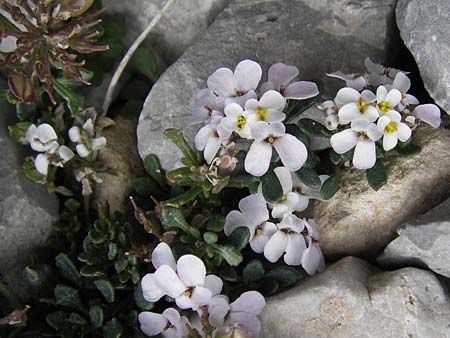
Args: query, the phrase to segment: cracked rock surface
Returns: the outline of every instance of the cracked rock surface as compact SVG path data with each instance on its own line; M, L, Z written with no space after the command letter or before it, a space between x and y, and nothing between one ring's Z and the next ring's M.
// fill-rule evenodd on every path
M338 337L349 338L397 338L401 337L416 338L449 338L450 332L448 325L450 313L450 301L447 290L432 272L413 268L406 268L390 272L382 272L361 259L347 256L329 267L321 274L308 278L290 290L269 298L261 317L263 323L260 338L278 337L291 338L334 338Z

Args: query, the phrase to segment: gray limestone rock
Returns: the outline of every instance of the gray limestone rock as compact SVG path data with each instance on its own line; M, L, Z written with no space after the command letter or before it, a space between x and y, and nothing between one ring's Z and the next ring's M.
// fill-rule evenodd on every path
M447 290L432 272L413 268L407 268L390 272L382 272L358 258L347 257L330 266L324 273L309 278L287 291L269 298L261 316L262 324L261 338L283 337L288 338L334 338L338 337L347 338L396 338L400 337L429 338L447 338L450 334L448 323L450 312L450 301Z
M450 278L450 264L449 260L450 254L450 198L448 200L420 217L405 224L398 231L399 236L387 246L382 254L378 259L378 262L389 267L408 266L412 266L427 267L437 273Z
M450 14L450 2L447 0L430 0L426 1L418 0L399 0L396 9L396 17L401 36L406 46L415 58L417 64L426 89L436 102L439 105L450 114L450 60L448 56L450 53L450 45L449 41L450 27L449 12Z
M341 188L330 202L320 202L315 205L314 217L320 229L321 237L321 248L327 256L360 255L365 255L369 257L376 255L394 238L396 229L408 219L413 216L427 211L448 197L450 189L450 132L445 129L435 129L425 126L415 130L415 141L422 146L422 152L414 157L395 157L387 163L388 179L387 184L377 191L373 191L368 185L365 172L354 169L348 169L342 173Z
M151 153L159 155L164 168L172 168L179 157L179 151L162 134L167 127L186 128L186 123L189 119L189 102L199 89L205 88L207 76L220 67L234 68L240 60L248 58L256 60L261 63L266 71L271 64L279 62L295 65L300 69L300 79L306 80L323 79L325 84L325 94L329 97L334 97L336 90L344 83L335 79L325 79L325 73L340 70L344 72L361 72L365 70L364 59L368 56L377 61L383 61L393 24L394 0L361 0L357 1L341 0L284 0L280 1L264 0L242 0L233 2L218 17L208 30L205 36L187 50L185 54L163 74L150 93L145 103L138 127L138 145L141 158ZM196 130L190 127L186 132L187 139L192 140Z
M35 249L45 246L52 224L58 220L58 200L56 196L47 192L46 187L29 181L21 172L21 168L23 161L22 146L15 143L9 139L7 126L13 123L15 115L14 106L2 102L0 118L0 149L2 156L0 164L0 273L10 285L14 287L21 297L27 296L22 293L23 281L21 274L24 267L30 263L30 255ZM4 87L4 81L0 85Z
M168 63L173 63L188 47L205 33L207 28L224 7L231 1L229 0L174 0L172 4L153 31L148 37L146 44L153 47ZM127 32L125 39L125 44L129 46L148 25L152 19L165 4L168 0L129 0L125 1L111 0L104 0L103 4L109 13L116 15L118 19L122 20L126 26Z

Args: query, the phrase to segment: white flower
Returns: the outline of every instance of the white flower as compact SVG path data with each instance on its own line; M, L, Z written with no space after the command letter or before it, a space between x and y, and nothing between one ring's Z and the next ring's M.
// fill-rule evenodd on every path
M246 156L244 165L247 172L255 176L261 176L265 174L269 168L272 155L272 147L275 148L284 166L290 170L295 171L301 168L305 162L308 154L305 146L302 142L292 135L285 133L285 126L281 123L273 123L269 124L265 122L261 121L255 124L251 130L252 135L255 139L250 148Z
M355 74L346 74L340 71L339 71L331 73L325 75L327 75L327 76L343 80L346 82L346 87L347 87L360 91L367 87L368 84L365 76L359 76Z
M318 109L326 112L327 116L325 120L325 126L326 126L328 130L335 130L338 128L339 122L339 118L337 114L339 109L336 103L332 100L327 100L322 103L318 106L317 107Z
M303 252L306 248L306 244L302 232L305 228L305 221L291 214L285 214L281 222L277 224L277 231L274 233L265 246L264 251L264 255L269 262L276 263L284 254L284 260L286 264L296 266L301 264L302 256Z
M87 167L82 170L79 170L75 171L74 176L76 180L82 184L82 195L85 196L92 194L93 192L91 184L91 181L95 181L97 183L102 183L102 179L98 176L97 175L95 171L90 168Z
M433 104L424 104L416 107L415 108L412 113L412 116L416 119L420 120L430 125L435 128L439 127L441 123L441 113L439 107Z
M396 89L392 89L388 92L387 88L384 86L379 86L376 93L377 107L378 111L381 117L390 111L393 111L396 106L401 102L402 96L401 92Z
M402 142L406 142L411 136L412 132L408 125L401 122L401 115L396 111L390 111L384 116L380 117L377 124L379 130L383 135L383 147L385 151L389 151L396 147L399 139Z
M377 109L373 106L371 104L376 101L376 95L369 90L365 90L361 93L351 88L346 87L339 90L334 101L339 103L341 107L338 112L339 122L341 124L347 124L358 118L362 118L372 122L376 120L379 115Z
M211 119L210 123L202 127L197 133L195 137L195 143L196 149L200 151L204 151L204 155L205 161L209 164L211 163L218 151L222 143L230 137L231 133L223 128L220 124L222 117L220 116L215 116Z
M406 106L411 105L415 105L419 104L419 103L418 99L414 96L410 94L407 94L408 90L410 89L411 83L410 79L402 72L398 72L395 77L392 85L386 85L387 90L388 89L396 89L400 91L402 95L402 97L401 101L399 105L400 110L403 111Z
M94 138L94 126L91 117L83 124L82 128L75 126L69 129L68 135L70 140L75 143L78 143L76 147L77 152L80 157L84 158L90 155L94 151L99 150L105 147L106 143L106 138L104 137Z
M286 103L285 99L278 91L270 90L265 92L259 101L255 99L248 100L245 104L245 111L249 113L248 118L251 126L253 124L257 121L275 122L279 122L284 121L285 115L282 111Z
M369 58L365 58L365 64L366 68L370 74L367 74L367 80L370 85L375 86L383 85L388 84L392 84L394 79L398 72L403 72L405 75L410 73L393 68L389 67L384 67L383 65L372 62Z
M226 296L218 296L213 298L208 306L209 321L215 328L221 328L226 325L237 324L241 324L248 328L252 333L252 337L256 337L259 335L261 327L261 323L257 316L261 313L265 305L265 299L258 291L248 291L240 295L235 301L230 304Z
M268 75L268 82L263 83L261 87L261 92L264 93L270 90L275 90L279 92L287 99L294 99L299 100L311 98L318 95L319 91L317 86L315 83L307 81L299 81L292 83L299 73L298 68L294 66L288 65L281 63L276 63L269 68Z
M293 212L300 212L304 210L308 207L309 202L309 198L295 191L293 183L292 174L287 168L283 167L276 167L274 171L282 187L283 192L283 196L279 202L272 205L272 210L271 214L273 218L282 218L284 214L289 214ZM262 197L262 188L261 184L259 189Z
M51 163L52 166L63 167L64 164L73 158L74 155L71 149L66 146L62 145L57 148L55 153L42 153L38 155L35 159L35 163L36 170L45 176L48 174L48 167Z
M345 153L355 147L353 158L353 165L358 169L368 169L373 167L376 162L376 146L375 142L381 138L382 134L374 123L372 123L365 119L355 119L351 124L351 128L333 135L330 140L333 149L336 153L341 154Z
M46 123L43 123L37 127L33 124L28 127L26 134L26 138L30 145L32 149L38 152L44 152L55 153L59 146L59 144L57 141L57 135L52 126Z
M207 88L199 91L196 97L191 101L190 106L190 110L192 114L190 124L191 125L199 123L209 123L212 117L217 116L221 116L224 108L224 100L218 97Z
M251 132L250 125L251 121L249 121L249 112L245 111L239 104L235 103L230 103L225 106L225 117L221 121L221 126L225 129L231 132L236 132L240 137L245 138L251 138Z
M172 252L166 243L160 243L155 249L152 254L152 262L157 271L146 275L142 279L141 284L144 298L150 302L156 302L165 295L175 299L177 306L181 309L191 309L195 310L200 306L207 305L213 295L208 288L204 287L206 276L206 269L202 260L193 255L185 255L179 258L176 264Z
M325 267L325 263L323 255L321 250L317 242L319 233L314 220L310 219L307 221L305 221L305 226L307 229L307 235L308 245L307 249L303 251L301 262L301 264L305 271L310 275L323 271Z
M229 236L237 227L248 227L250 234L250 245L253 251L259 253L263 252L265 244L266 244L270 237L276 230L275 224L268 222L269 218L269 213L266 204L259 194L253 194L242 199L239 203L239 207L240 211L236 210L230 211L226 217L224 228L225 235Z
M189 322L185 316L181 317L178 311L172 308L167 308L169 309L164 310L162 314L151 312L143 312L139 314L138 318L142 332L148 336L155 336L161 334L162 337L167 338L185 338L188 334L188 330L186 326Z
M260 81L262 74L261 66L257 63L247 59L240 62L236 67L234 73L228 68L220 68L217 70L208 78L207 83L209 89L218 96L225 99L225 104L232 102L238 103L243 107L245 103L248 99L257 97L255 91Z

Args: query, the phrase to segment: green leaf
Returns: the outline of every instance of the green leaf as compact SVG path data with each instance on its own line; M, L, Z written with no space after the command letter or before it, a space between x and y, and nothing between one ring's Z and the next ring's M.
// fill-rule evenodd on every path
M332 198L336 193L339 189L339 179L336 175L332 175L334 176L330 176L327 180L326 179L322 185L320 192L321 196L326 200L328 200Z
M16 124L11 126L8 126L9 132L9 137L14 141L18 143L26 144L26 132L29 127L32 124L29 122L20 122Z
M120 338L122 335L123 329L121 324L118 319L115 317L106 323L103 329L106 338Z
M249 241L250 237L250 232L248 228L246 227L238 227L230 234L229 239L230 243L238 250L240 251L245 248Z
M148 301L144 299L142 290L141 283L137 283L135 286L134 291L134 299L136 304L139 308L141 310L145 311L149 311L154 307L154 303L148 302Z
M183 135L183 131L180 129L171 128L164 131L164 135L172 141L181 151L186 159L193 165L201 165L203 162L203 158L202 154L198 152L193 150L186 141Z
M32 159L30 158L26 158L23 164L22 169L23 172L26 177L32 181L38 183L43 183L45 180L45 176L40 173L36 170Z
M151 83L148 82L150 81L136 80L132 80L131 82L127 83L123 89L120 94L120 98L125 101L135 100L139 100L143 103L142 99L145 99L149 92L151 88Z
M68 316L68 314L62 311L56 311L58 312L53 312L48 314L46 317L46 322L53 328L57 331L62 332L60 333L70 330L70 325L69 325L67 320Z
M73 198L69 198L64 202L64 206L70 211L73 213L77 212L79 209L81 205L77 200Z
M301 130L305 132L307 134L312 137L323 137L330 138L333 134L334 133L330 131L324 126L318 122L308 118L304 118L299 121L298 124Z
M223 230L225 222L225 218L223 215L219 214L212 214L214 215L210 215L209 218L208 222L206 225L206 229L212 231L216 232L220 232Z
M187 222L184 217L182 212L179 208L168 206L163 205L161 209L161 220L162 224L166 227L174 227L182 229L186 233L190 234L196 238L201 239L198 233L191 230L194 229Z
M57 93L63 97L63 98L67 103L67 104L72 116L78 116L81 111L83 110L84 106L84 97L81 96L76 93L65 86L58 80L54 81L54 87Z
M91 322L94 326L97 329L102 327L104 318L104 313L102 307L99 305L95 305L89 308L89 315Z
M268 203L276 203L280 201L283 195L283 190L280 182L274 170L270 169L265 175L261 177L262 191L263 196Z
M68 255L64 253L61 253L55 257L55 264L58 270L61 274L63 277L72 282L76 285L79 286L81 283L81 277L79 272L75 265L71 259Z
M249 284L257 282L264 278L265 272L264 266L263 265L259 260L255 259L254 259L247 263L247 264L244 268L242 273L242 277L245 284Z
M120 259L115 262L115 270L118 272L116 273L120 273L125 270L129 263L127 259Z
M105 274L101 271L97 268L99 267L86 265L87 266L83 266L80 270L80 275L84 277L101 277Z
M207 244L213 244L217 242L218 241L218 237L217 233L209 231L208 231L203 234L203 238Z
M338 165L345 162L350 161L353 159L354 149L352 149L342 154L339 154L337 153L333 150L330 151L330 159L333 164Z
M160 163L160 161L157 155L151 154L144 159L144 167L148 175L161 185L165 186L166 179L165 177L165 173Z
M137 177L139 178L134 178L131 183L132 188L134 189L139 196L148 198L152 195L161 195L165 192L161 191L160 187L155 180L149 177Z
M316 189L321 187L321 181L319 175L312 169L304 167L302 167L302 168L296 171L297 178L298 177L301 181L301 182L310 187Z
M221 255L229 265L233 266L237 266L242 262L243 258L240 252L234 247L230 245L220 245L215 244L211 245L211 247L214 251Z
M165 206L176 207L180 207L186 204L194 201L198 195L202 192L202 188L200 187L192 187L192 188L183 194L174 198L171 199L163 202L162 204Z
M84 306L82 303L78 290L68 286L59 284L55 287L54 292L54 296L58 305L64 306L78 311L85 312Z
M422 149L419 145L412 143L414 142L410 142L405 145L399 146L395 148L395 150L400 156L407 157L414 156L418 154L422 151Z
M140 47L135 52L134 58L136 69L144 75L148 77L154 83L158 77L158 68L157 61L154 55L150 50L146 48Z
M97 288L102 294L108 303L113 303L115 299L115 291L113 286L111 282L105 279L99 279L101 280L96 280L94 283Z
M370 186L373 190L378 191L382 186L386 184L388 178L387 175L383 161L384 160L378 159L375 164L374 167L371 168L366 171L367 180Z
M230 266L226 265L224 266L222 266L218 272L218 275L224 280L230 282L236 282L240 281L239 276L234 268Z
M100 244L104 242L105 240L104 235L94 229L91 229L88 233L89 238L92 242L92 243L96 244Z
M278 282L276 280L272 279L264 279L261 285L257 290L265 296L270 296L274 294L278 291L280 287Z
M87 323L87 322L83 317L76 313L70 313L70 314L67 320L68 322L76 325L81 327L86 325Z
M248 188L251 193L255 193L257 190L258 186L260 182L258 178L254 176L248 175L239 175L241 176L230 177L230 180L227 187L230 188Z
M285 288L289 287L293 285L305 276L300 271L291 267L281 266L282 267L277 267L267 273L265 277L269 279L276 280L281 288Z

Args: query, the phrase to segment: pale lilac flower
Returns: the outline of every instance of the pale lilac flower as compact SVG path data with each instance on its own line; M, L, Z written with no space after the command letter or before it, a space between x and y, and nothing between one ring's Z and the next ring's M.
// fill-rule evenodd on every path
M292 174L287 168L283 167L276 167L274 171L282 187L283 193L281 199L278 203L272 204L268 203L272 208L271 214L273 218L282 218L284 214L289 214L295 212L300 212L305 210L308 206L309 202L309 198L306 196L301 194L294 189ZM262 187L260 184L259 192L262 197Z
M221 126L225 129L231 132L236 132L240 137L245 138L251 138L251 121L249 118L250 113L242 108L239 104L235 103L230 103L225 106L225 117L221 121Z
M74 154L71 149L66 146L62 145L56 149L55 153L48 153L50 152L38 154L34 162L36 170L40 173L45 176L48 174L48 166L50 165L58 167L63 167L63 165L74 157Z
M293 171L300 169L306 161L308 154L306 147L301 141L294 136L285 133L285 126L281 123L273 123L269 124L260 120L252 127L251 132L255 140L252 144L246 156L244 165L247 172L258 177L264 175L269 168L272 155L272 147L275 148L284 166Z
M259 335L261 328L261 323L257 316L261 313L265 305L265 299L258 291L249 291L242 294L233 302L230 305L226 296L220 296L213 298L208 306L209 322L215 327L219 329L226 325L237 324L241 324L248 328L252 333L252 337L256 337Z
M148 336L155 336L160 334L164 338L184 338L188 336L188 330L186 326L189 322L187 318L181 316L177 310L172 308L167 308L169 309L164 310L162 314L151 312L143 312L139 314L138 318L142 332Z
M392 85L386 85L386 89L395 89L399 90L402 95L402 98L399 104L400 111L404 110L406 106L411 105L415 105L419 104L418 99L414 96L410 94L407 94L408 90L410 89L411 83L410 79L402 72L398 72L395 77Z
M204 264L201 259L193 255L185 255L179 258L176 264L172 252L166 243L160 243L155 249L152 254L152 262L156 270L154 273L147 274L142 278L141 283L144 298L150 302L155 302L166 295L175 299L177 306L181 309L191 309L196 310L200 306L207 305L213 295L210 290L204 286L206 279L206 269Z
M377 86L381 85L392 84L395 77L399 72L406 74L410 74L407 72L393 68L389 67L384 67L383 65L372 62L369 58L365 58L365 66L369 73L366 77L369 84L373 86Z
M327 100L322 103L318 106L317 107L318 109L326 112L327 116L325 120L325 125L328 130L335 130L337 129L339 125L339 121L338 112L339 108L336 103L332 100Z
M402 99L402 95L400 91L396 89L392 89L388 91L385 86L379 86L376 93L377 109L381 117L382 116L391 111L395 111L395 107L400 103Z
M412 116L416 119L420 120L430 125L435 128L439 127L441 123L441 113L439 107L433 104L424 104L416 107L415 108L412 113Z
M212 92L207 88L199 91L196 97L192 100L190 104L191 118L190 125L201 123L209 123L211 119L215 116L223 116L224 100L218 97Z
M259 253L263 252L265 244L266 244L270 237L276 230L276 225L269 221L269 213L265 201L257 194L253 194L242 199L239 203L239 207L240 211L234 210L227 214L224 228L225 236L230 236L235 229L239 227L248 227L250 234L250 245L253 251Z
M350 128L333 135L330 140L333 149L336 153L341 154L345 153L355 147L353 158L353 164L356 169L370 169L376 164L376 146L375 142L381 138L382 134L374 123L372 123L365 119L357 119L352 121Z
M223 128L220 124L222 117L217 115L212 118L209 123L202 127L197 133L194 141L196 149L204 152L204 159L209 165L213 160L221 146L222 143L227 141L231 134L231 133Z
M399 139L402 142L406 142L411 136L412 132L408 125L407 125L401 121L401 115L396 111L389 111L386 115L382 116L378 121L377 125L379 130L383 135L383 147L385 151L389 151L396 147Z
M303 251L301 262L301 264L304 269L309 275L313 275L318 272L322 272L325 268L325 261L321 250L318 244L319 233L316 224L314 220L310 219L307 221L305 221L305 226L307 230L307 237L308 245L307 249Z
M317 96L319 93L318 87L314 82L304 81L291 82L298 76L299 72L297 67L280 63L275 63L269 68L268 75L268 82L263 83L261 87L261 92L264 93L270 90L275 90L279 92L287 99L292 99L299 100L311 98Z
M248 112L248 117L250 125L251 125L258 121L275 122L280 122L285 119L285 115L282 111L286 103L285 98L278 92L273 90L269 90L263 94L259 101L256 99L252 99L248 100L245 104L245 111Z
M93 121L90 117L83 125L81 128L79 126L75 126L69 129L68 135L70 140L75 143L77 143L76 148L77 153L80 157L84 158L88 156L93 152L101 149L106 146L106 137L101 137L95 138L94 127Z
M243 107L246 101L249 99L258 97L255 92L261 79L262 73L261 65L251 60L246 59L240 62L236 67L234 73L228 68L220 68L213 73L208 79L207 82L208 88L214 93L225 100L225 105L231 102L235 102L239 104Z
M367 84L367 79L366 77L362 75L353 74L346 74L340 71L337 71L332 73L326 74L327 76L335 78L342 80L346 82L346 87L348 87L357 90L355 91L360 91L367 87L368 83Z
M376 120L379 115L377 109L372 105L376 100L376 95L369 90L365 90L361 93L351 88L346 87L339 90L334 101L339 103L341 106L338 112L339 122L341 124L347 124L356 119L362 118L372 122Z
M306 249L306 245L304 237L302 233L305 228L305 221L292 214L285 214L281 222L277 224L277 230L271 237L264 248L264 255L269 262L276 263L284 254L284 260L286 264L296 266L301 264L303 251Z

